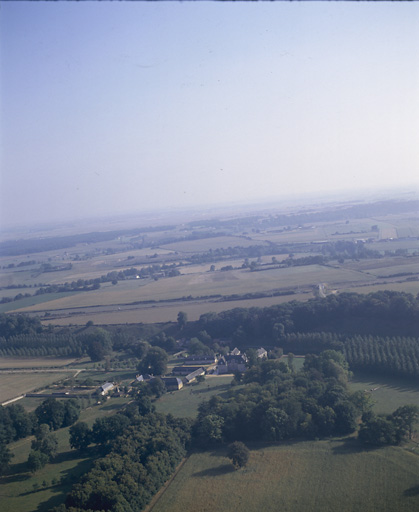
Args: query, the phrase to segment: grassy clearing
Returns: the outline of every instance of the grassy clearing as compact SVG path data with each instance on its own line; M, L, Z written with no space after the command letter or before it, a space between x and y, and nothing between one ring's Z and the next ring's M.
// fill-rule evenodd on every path
M10 474L0 478L1 509L5 511L24 512L31 512L35 511L46 512L51 508L63 502L72 485L91 467L95 454L93 448L87 455L82 455L78 452L70 449L68 438L69 427L55 431L59 442L58 449L58 454L53 461L33 475L26 473L24 464L30 451L31 438L24 439L10 445L11 450L14 454ZM121 398L114 398L101 406L93 406L81 412L80 421L86 421L89 425L93 424L96 418L103 417L113 414L127 403L127 399ZM34 484L39 486L39 490L34 490ZM47 485L44 489L42 484L45 480ZM55 478L58 484L51 484Z
M186 386L179 391L168 393L162 396L156 404L156 411L166 414L170 413L177 417L196 417L198 406L205 400L207 400L214 395L221 395L231 389L230 384L233 378L232 376L207 376L205 382L198 384L194 384Z
M375 402L374 409L377 413L383 413L387 414L392 412L401 406L408 404L414 404L419 406L419 385L414 383L404 382L399 379L386 378L382 377L376 378L371 378L356 374L350 383L350 389L354 391L361 390L366 390L372 397Z
M0 403L8 400L28 392L44 387L69 376L69 372L37 372L31 373L0 373Z
M250 512L266 511L313 512L412 512L419 509L419 487L418 483L419 457L400 448L387 448L371 451L359 451L353 441L328 441L306 442L253 449L247 468L235 472L221 449L211 453L194 454L189 458L166 490L152 508L152 512L181 512L193 510L199 512L214 510L221 512L241 509Z

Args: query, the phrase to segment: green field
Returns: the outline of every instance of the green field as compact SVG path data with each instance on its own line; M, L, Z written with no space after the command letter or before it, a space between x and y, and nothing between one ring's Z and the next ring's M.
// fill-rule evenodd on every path
M368 451L359 450L354 440L332 440L328 441L285 443L280 446L252 447L248 467L235 472L222 449L211 452L192 454L167 488L151 508L152 512L182 512L187 511L202 512L206 511L229 512L234 509L249 512L270 511L309 512L413 512L419 509L419 455L397 447L391 447Z
M419 384L406 383L397 379L387 378L382 377L378 378L370 378L359 375L355 375L351 380L350 385L350 389L354 391L362 390L368 392L375 403L374 410L378 413L383 413L387 414L392 412L402 405L411 404L419 406Z
M68 372L34 372L8 373L0 372L0 403L34 390L39 389L68 377L72 374Z
M199 404L215 395L222 395L231 389L230 384L233 378L230 374L229 376L207 376L204 383L198 383L186 386L178 391L163 395L156 403L156 410L161 413L168 414L170 413L177 417L196 417L197 411Z

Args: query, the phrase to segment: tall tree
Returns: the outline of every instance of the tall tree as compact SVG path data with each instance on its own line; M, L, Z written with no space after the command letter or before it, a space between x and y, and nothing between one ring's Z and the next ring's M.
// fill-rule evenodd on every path
M167 372L167 368L168 356L165 350L159 347L152 347L147 353L143 359L138 366L138 371L143 374L146 373L154 375L163 375Z
M249 460L250 452L246 445L239 441L237 441L230 444L228 448L228 458L230 458L235 468L238 469L246 466Z

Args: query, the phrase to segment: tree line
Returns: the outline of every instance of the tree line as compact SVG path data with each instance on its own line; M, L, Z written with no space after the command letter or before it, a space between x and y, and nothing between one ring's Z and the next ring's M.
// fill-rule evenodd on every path
M186 453L191 437L190 433L191 421L184 419L176 419L170 415L166 416L152 412L140 415L134 404L123 413L97 420L90 431L86 424L83 428L92 435L91 440L97 443L103 455L95 462L92 469L82 477L81 481L73 486L63 505L54 508L53 512L98 511L112 511L137 512L143 509L154 495L171 475ZM76 424L72 429L73 434L72 438L74 447Z

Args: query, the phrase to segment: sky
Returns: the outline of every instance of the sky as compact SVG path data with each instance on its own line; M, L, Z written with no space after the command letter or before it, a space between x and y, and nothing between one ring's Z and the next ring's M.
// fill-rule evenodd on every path
M221 203L255 201L313 193L399 187L419 188L419 3L413 2L1 2L0 15L0 228L164 208L197 207Z

